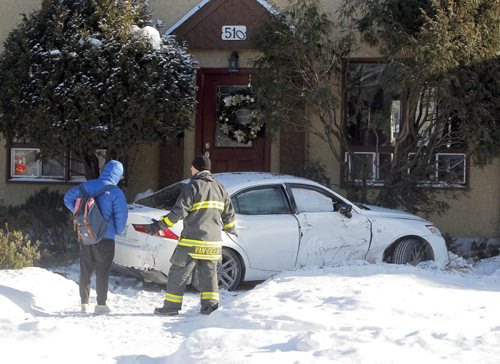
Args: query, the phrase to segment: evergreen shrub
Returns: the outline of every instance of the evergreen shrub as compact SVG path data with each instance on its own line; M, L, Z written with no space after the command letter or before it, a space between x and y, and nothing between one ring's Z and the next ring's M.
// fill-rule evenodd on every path
M476 261L479 260L489 258L500 255L500 250L498 246L489 242L488 239L479 239L481 240L472 242L471 248L470 257Z
M18 269L35 265L39 261L41 256L38 245L38 242L32 243L30 239L20 231L8 231L7 229L4 231L0 229L0 269Z
M21 231L24 236L32 241L38 241L41 255L40 261L42 265L46 262L61 258L68 258L76 255L78 248L76 237L72 227L71 217L68 211L64 205L64 195L57 191L51 191L47 188L43 188L32 195L21 205L13 206L0 206L0 224L7 224L11 230Z
M331 187L330 179L329 178L325 166L318 160L310 160L306 162L305 166L292 169L288 173L301 177L309 179L321 184L322 185L329 188Z
M493 240L485 238L479 238L471 243L470 249L466 248L461 244L456 240L458 239L452 237L448 234L444 234L444 238L448 249L451 253L469 260L476 261L493 257L500 255L500 246Z

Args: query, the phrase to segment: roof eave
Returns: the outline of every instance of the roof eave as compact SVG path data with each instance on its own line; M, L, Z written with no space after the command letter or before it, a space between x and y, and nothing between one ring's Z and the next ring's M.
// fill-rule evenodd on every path
M166 36L170 35L178 28L197 12L211 0L203 0L195 6L190 10L180 19L168 29L165 31L164 35ZM259 4L272 14L278 13L277 9L273 6L266 0L256 0Z

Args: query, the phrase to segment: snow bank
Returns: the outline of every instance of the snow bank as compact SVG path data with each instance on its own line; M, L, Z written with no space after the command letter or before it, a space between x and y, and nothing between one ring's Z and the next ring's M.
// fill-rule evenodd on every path
M84 326L77 325L69 320L65 320L68 314L75 315L75 310L67 311L69 307L75 307L75 297L79 297L78 286L75 282L67 279L62 276L40 268L27 268L20 270L5 270L0 272L0 342L2 362L7 363L61 363L69 361L80 363L89 363L101 361L102 357L96 354L105 344L100 339L99 335ZM92 347L92 350L83 350L84 347Z
M208 316L199 315L199 293L186 291L182 312L178 317L160 317L152 314L154 307L161 305L165 291L143 289L141 282L131 277L111 276L108 301L113 310L111 315L101 316L79 313L78 264L63 271L65 276L38 268L0 271L0 358L7 363L136 363L371 363L497 363L500 356L500 317L497 312L500 299L500 256L466 269L459 262L445 271L431 264L417 267L359 262L343 266L284 272L252 289L233 292L222 291L220 309ZM90 298L95 301L95 291Z

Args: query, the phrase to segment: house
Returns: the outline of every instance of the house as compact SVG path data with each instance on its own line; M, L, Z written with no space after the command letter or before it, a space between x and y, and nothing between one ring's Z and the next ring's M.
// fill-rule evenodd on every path
M293 130L284 131L276 138L260 137L249 143L238 143L219 132L216 117L220 100L234 90L246 88L251 80L253 60L258 54L248 41L248 36L257 29L260 20L288 2L284 0L276 1L277 9L265 0L149 0L157 28L162 34L175 34L178 39L186 41L190 52L199 62L196 116L193 122L194 128L186 131L176 144L131 147L127 166L128 183L125 188L128 199L132 201L137 194L150 189L155 190L172 182L188 176L190 163L194 156L209 151L215 171L230 171L253 170L292 173L309 159L320 159L326 167L329 178L335 186L341 185L342 173L341 167L328 151L327 145L305 131ZM458 178L457 188L468 190L467 196L459 201L449 201L451 207L445 215L430 217L443 232L455 237L469 237L499 238L500 231L500 159L484 168L477 168L459 153L444 153L437 156L436 163L453 163ZM82 178L77 174L73 176L67 172L51 165L43 166L49 176L65 175L63 179L41 178L41 171L30 175L25 172L37 151L34 145L7 145L5 140L1 139L0 160L0 199L9 204L19 203L34 192L46 186L63 192ZM21 13L29 14L40 6L41 0L2 0L0 16L0 41L4 41L9 33L21 20ZM385 156L370 148L369 135L364 135L360 126L354 133L359 143L357 152L378 162L373 164L371 174L377 177L378 167ZM377 72L370 60L379 57L373 49L365 49L351 65L358 72ZM338 1L324 1L325 11L332 13ZM393 103L393 109L398 112L398 103ZM353 71L347 68L345 72Z

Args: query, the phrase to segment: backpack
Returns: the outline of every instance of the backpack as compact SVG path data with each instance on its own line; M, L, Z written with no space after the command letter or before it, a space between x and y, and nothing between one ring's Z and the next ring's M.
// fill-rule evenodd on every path
M81 197L77 198L74 211L73 218L74 229L77 234L79 243L80 242L87 245L96 244L102 240L107 229L108 221L105 220L100 210L95 197L107 191L116 187L115 185L107 185L92 196L89 195L81 183L78 187L79 187L81 193Z

